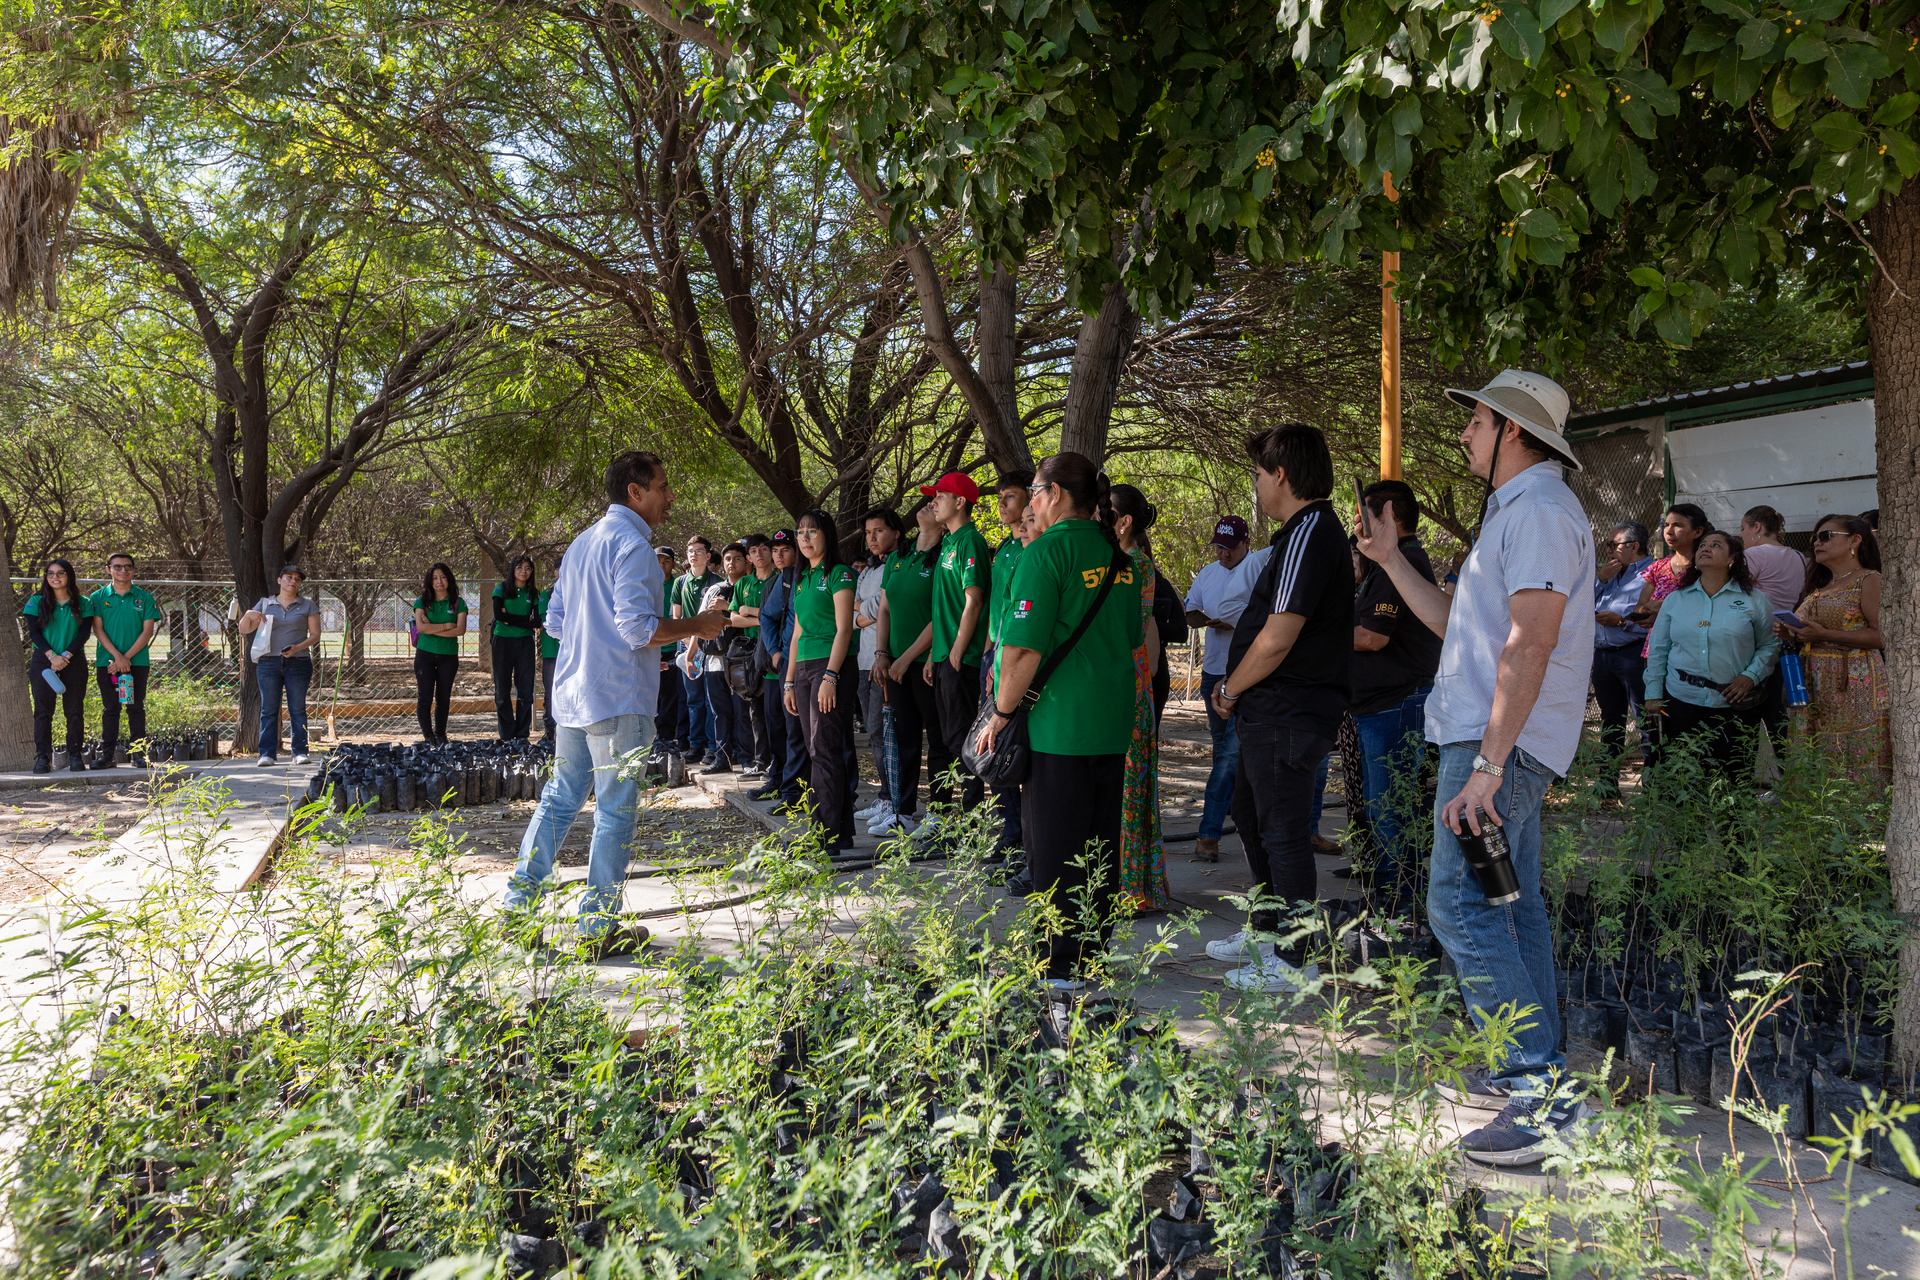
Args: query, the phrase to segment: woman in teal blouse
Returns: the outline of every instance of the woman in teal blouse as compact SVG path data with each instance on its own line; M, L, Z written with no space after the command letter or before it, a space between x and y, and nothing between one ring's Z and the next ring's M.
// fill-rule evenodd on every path
M497 584L492 593L492 624L490 640L498 733L504 742L529 739L533 712L536 645L535 631L540 627L542 597L535 578L535 565L531 558L523 555L510 562L508 580ZM517 689L519 702L516 708L513 695Z
M451 695L458 667L459 637L466 633L468 609L460 595L452 570L444 563L434 563L426 574L421 595L413 604L414 622L418 634L414 664L417 689L416 710L424 744L445 743Z

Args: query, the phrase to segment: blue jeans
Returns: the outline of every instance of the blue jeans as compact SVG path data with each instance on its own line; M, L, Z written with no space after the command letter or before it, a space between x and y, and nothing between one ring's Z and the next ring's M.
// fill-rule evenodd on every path
M558 727L552 776L523 835L520 854L503 901L508 908L519 908L537 899L552 871L557 849L566 837L591 788L596 801L586 894L580 906L579 931L583 937L597 937L611 925L621 906L639 793L638 780L618 778L619 757L651 744L655 731L652 716L629 714L609 718L583 728L564 725Z
M684 701L686 706L688 730L685 745L689 753L702 752L715 745L712 738L712 717L705 692L704 673L689 677L677 656L673 666L681 681Z
M1212 763L1205 788L1203 810L1197 838L1215 840L1220 838L1231 806L1240 752L1239 738L1235 718L1221 718L1215 710L1210 696L1214 688L1225 676L1202 673L1201 692L1211 739Z
M303 654L290 658L270 655L256 664L256 676L260 697L260 714L258 732L259 753L270 758L277 758L280 727L280 701L284 690L290 723L292 753L297 756L308 754L308 740L306 699L313 675L313 662L309 656Z
M1647 720L1641 711L1644 694L1644 678L1647 659L1641 656L1639 641L1629 645L1595 650L1590 675L1594 693L1600 714L1602 743L1609 757L1617 759L1624 748L1626 723L1630 713L1641 725L1643 739L1649 739Z
M1410 810L1406 783L1397 799L1390 794L1397 779L1411 779L1415 788L1424 753L1424 706L1433 686L1419 688L1394 708L1355 718L1364 772L1366 815L1379 856L1373 882L1382 902L1395 914L1400 913L1413 886L1413 862L1400 831L1400 818Z
M1558 1049L1560 1029L1551 929L1541 891L1542 803L1553 774L1534 758L1515 747L1504 762L1505 774L1494 796L1522 894L1518 900L1501 906L1488 905L1452 831L1441 821L1441 810L1469 781L1478 742L1443 744L1435 809L1432 871L1427 903L1431 929L1457 965L1468 1006L1478 1023L1505 1004L1530 1011L1494 1077L1517 1092L1549 1090L1566 1063Z
M751 760L752 752L749 727L738 699L729 689L724 671L706 671L702 677L703 696L706 703L711 734L715 751L724 751L732 762L743 763Z

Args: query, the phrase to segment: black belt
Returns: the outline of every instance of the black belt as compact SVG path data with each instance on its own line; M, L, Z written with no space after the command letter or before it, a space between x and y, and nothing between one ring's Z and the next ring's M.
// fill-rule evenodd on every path
M1642 639L1627 642L1617 645L1596 646L1597 650L1603 652L1610 652L1640 647L1646 642Z

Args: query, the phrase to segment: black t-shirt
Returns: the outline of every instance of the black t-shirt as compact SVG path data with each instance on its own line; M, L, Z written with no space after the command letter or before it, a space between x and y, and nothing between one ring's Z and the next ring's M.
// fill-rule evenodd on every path
M1352 712L1356 717L1385 711L1405 700L1415 689L1432 684L1439 665L1443 641L1408 608L1385 571L1371 564L1354 601L1353 625L1389 638L1385 648L1372 651L1354 650L1351 656ZM1405 536L1399 542L1400 551L1420 575L1431 583L1436 580L1428 555L1415 536Z
M1238 666L1273 612L1293 613L1306 619L1296 640L1281 664L1257 685L1244 690L1234 708L1239 716L1253 722L1313 732L1332 740L1349 703L1349 657L1351 650L1352 563L1347 537L1330 502L1322 500L1300 510L1281 528L1234 631L1229 652L1229 673Z

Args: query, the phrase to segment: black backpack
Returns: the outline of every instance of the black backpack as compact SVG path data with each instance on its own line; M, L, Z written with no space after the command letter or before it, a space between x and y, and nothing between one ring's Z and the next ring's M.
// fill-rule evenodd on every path
M1184 601L1172 584L1156 568L1154 597L1152 613L1158 628L1162 647L1187 643L1190 637L1190 629L1186 620Z

